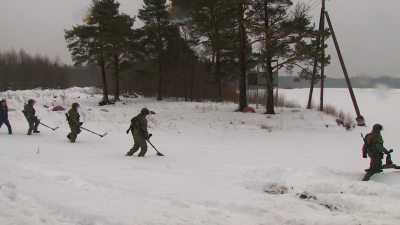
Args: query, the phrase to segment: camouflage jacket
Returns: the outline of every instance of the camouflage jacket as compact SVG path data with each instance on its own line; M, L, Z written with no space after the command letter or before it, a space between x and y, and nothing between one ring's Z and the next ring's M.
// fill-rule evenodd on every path
M373 130L371 133L367 134L365 138L365 142L363 146L363 154L367 154L372 155L378 153L389 153L383 145L384 142L379 130ZM370 150L368 147L368 145L371 148Z
M34 121L38 118L35 115L35 110L32 105L25 104L24 106L24 110L22 111L27 119L27 120L32 121Z
M68 123L75 125L80 125L80 124L79 120L80 116L77 110L78 109L72 108L68 111Z
M149 138L147 127L147 120L144 115L140 113L136 116L137 118L134 124L132 124L133 130L133 135L143 135L146 139ZM130 121L133 123L135 117Z

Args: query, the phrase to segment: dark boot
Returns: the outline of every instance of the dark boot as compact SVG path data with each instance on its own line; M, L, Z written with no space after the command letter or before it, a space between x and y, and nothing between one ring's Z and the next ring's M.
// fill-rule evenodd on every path
M69 133L66 137L69 139L71 139L71 134Z
M40 131L36 130L34 130L33 133L40 133Z

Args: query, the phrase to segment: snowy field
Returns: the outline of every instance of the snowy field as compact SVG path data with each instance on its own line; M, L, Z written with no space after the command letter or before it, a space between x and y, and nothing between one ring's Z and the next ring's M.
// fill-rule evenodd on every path
M67 90L49 90L11 91L0 93L0 98L6 98L9 107L17 110L9 113L14 135L8 135L4 124L0 131L0 225L77 224L81 225L182 224L222 224L226 225L279 224L400 224L400 171L388 170L373 176L369 182L360 182L370 161L362 158L361 148L363 143L359 133L367 134L375 123L381 123L384 127L383 136L387 149L394 148L393 161L400 164L400 154L398 129L400 119L395 116L400 108L400 90L369 89L355 90L361 113L365 118L367 127L357 127L351 131L337 125L334 118L314 110L300 109L298 113L286 108L276 108L276 115L264 115L265 108L257 109L257 113L242 113L234 112L238 105L231 103L193 103L162 101L144 98L124 98L115 105L97 107L101 95L91 93L91 89L72 88ZM153 134L151 141L165 157L157 156L150 145L145 158L123 156L133 145L132 136L125 133L132 117L137 115L144 106L157 113L148 117L149 132ZM85 127L101 134L108 132L104 139L85 131L78 135L77 143L69 143L66 136L70 131L63 112L51 112L53 106L60 105L68 108L73 101L81 105L80 114ZM55 131L39 126L41 133L26 136L28 125L21 112L24 102L31 98L36 99L36 113L44 124L61 127ZM324 101L355 115L348 89L326 89ZM305 106L308 96L308 89L279 90L279 94L284 93L287 99L295 99ZM315 89L314 96L319 99L319 89Z

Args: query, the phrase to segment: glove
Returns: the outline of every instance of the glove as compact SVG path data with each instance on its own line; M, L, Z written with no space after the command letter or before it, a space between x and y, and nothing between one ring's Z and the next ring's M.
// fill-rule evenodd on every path
M152 138L152 134L149 134L148 137L149 140L151 136Z
M391 149L386 153L384 154L389 154L393 152L393 149Z
M84 125L83 124L83 122L80 122L80 126Z
M363 154L363 158L367 158L367 155L365 154Z

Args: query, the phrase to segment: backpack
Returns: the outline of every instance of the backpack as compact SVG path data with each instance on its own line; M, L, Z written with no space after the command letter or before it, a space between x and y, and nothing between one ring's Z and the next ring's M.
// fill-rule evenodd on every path
M135 116L137 117L133 117L131 120L131 124L127 131L126 132L128 135L129 133L130 129L133 135L134 130L134 126L136 122L139 118L139 116Z

